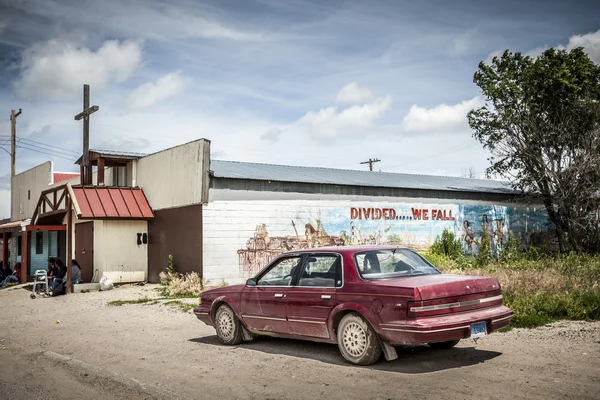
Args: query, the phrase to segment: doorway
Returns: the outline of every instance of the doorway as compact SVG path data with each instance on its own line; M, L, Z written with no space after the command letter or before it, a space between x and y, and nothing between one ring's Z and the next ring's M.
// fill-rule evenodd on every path
M93 250L94 246L93 233L93 222L86 222L86 223L75 224L75 258L80 266L81 268L81 279L85 282L91 282L94 272L94 267L93 263L94 259Z

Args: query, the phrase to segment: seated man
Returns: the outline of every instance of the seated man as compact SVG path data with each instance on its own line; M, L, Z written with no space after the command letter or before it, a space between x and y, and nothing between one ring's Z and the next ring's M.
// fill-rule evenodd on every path
M12 275L12 271L8 265L8 263L6 264L2 263L4 262L0 260L0 282L4 281L7 277Z
M20 280L21 267L21 263L20 262L15 264L15 270L13 274L8 276L0 283L0 287L3 288L9 283L18 283Z
M55 258L55 269L53 273L53 277L49 283L51 289L54 290L58 286L62 284L66 279L67 268L64 264L61 259Z
M75 284L82 282L81 277L81 268L78 263L75 259L72 259L72 275L71 280L72 278L72 283Z

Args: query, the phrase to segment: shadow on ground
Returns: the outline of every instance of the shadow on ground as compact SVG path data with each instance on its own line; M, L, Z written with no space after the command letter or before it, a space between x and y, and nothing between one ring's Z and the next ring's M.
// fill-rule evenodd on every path
M362 368L401 373L412 374L426 373L481 364L502 354L498 352L478 349L474 347L459 347L447 350L434 350L427 345L410 347L397 347L398 359L388 362L382 357L377 364ZM337 345L313 342L266 337L257 337L253 341L243 343L239 348L267 353L310 359L326 363L345 366L352 366L343 359L338 349ZM190 339L191 342L210 345L227 347L222 345L216 336L207 336L198 338Z

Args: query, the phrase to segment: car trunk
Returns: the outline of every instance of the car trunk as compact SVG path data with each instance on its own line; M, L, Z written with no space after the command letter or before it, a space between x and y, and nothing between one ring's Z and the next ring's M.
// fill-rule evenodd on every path
M381 285L413 289L415 294L415 301L410 301L407 310L407 317L421 317L455 313L495 306L502 304L502 299L499 282L495 278L455 275L436 274L378 281L377 284Z

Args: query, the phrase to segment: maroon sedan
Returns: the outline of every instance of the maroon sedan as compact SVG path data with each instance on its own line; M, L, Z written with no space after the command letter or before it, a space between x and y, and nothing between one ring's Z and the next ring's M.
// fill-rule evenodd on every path
M383 351L387 361L398 357L393 346L426 343L435 348L452 348L462 339L482 337L509 325L513 312L503 305L500 284L495 278L443 274L419 255L409 249L386 246L368 247L342 247L302 250L283 254L242 285L237 285L209 290L201 294L199 307L193 310L198 319L214 327L220 340L226 345L236 345L245 340L252 340L252 334L337 343L343 357L351 363L366 365L376 362Z

